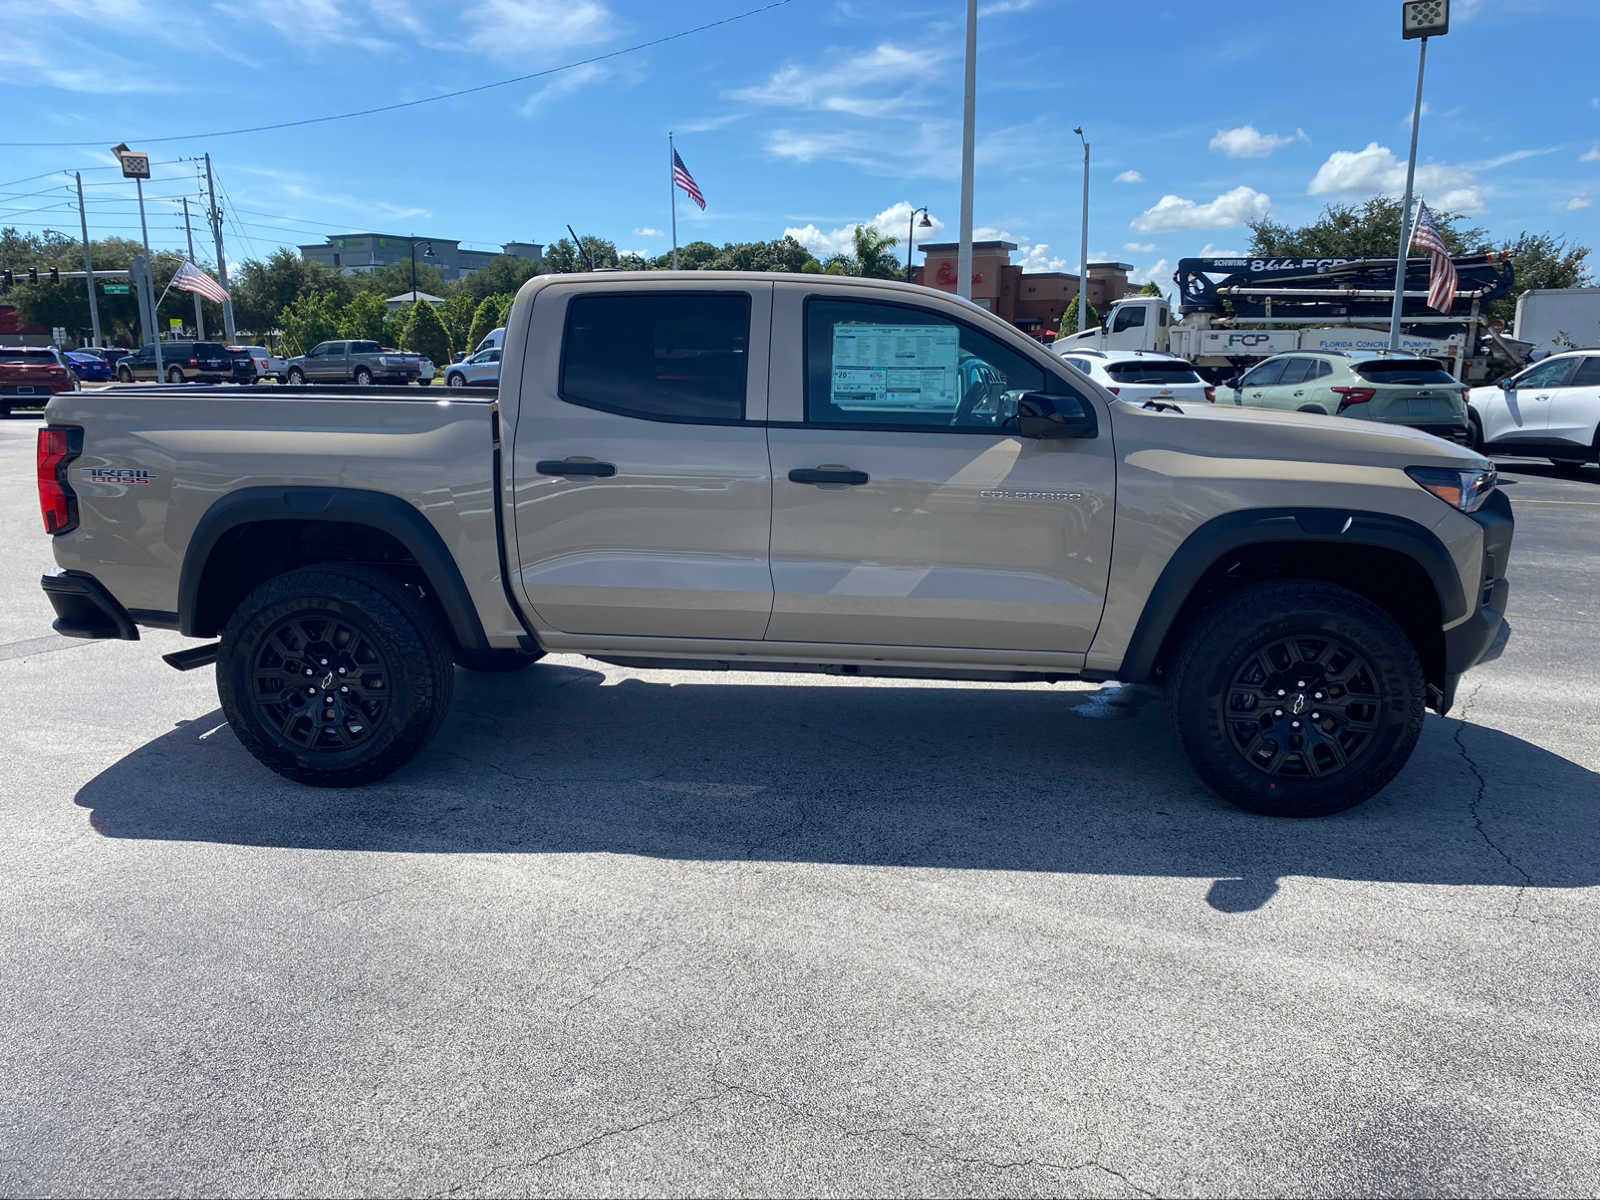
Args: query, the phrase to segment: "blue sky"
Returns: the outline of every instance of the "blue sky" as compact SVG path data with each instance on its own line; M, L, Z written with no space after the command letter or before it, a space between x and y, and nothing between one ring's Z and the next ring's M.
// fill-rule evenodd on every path
M939 227L924 236L951 241L957 231L962 63L961 0L897 5L874 0L800 0L678 41L519 84L376 116L267 132L158 142L152 138L293 120L424 97L573 62L734 14L760 0L453 0L9 0L0 29L0 140L92 144L0 148L0 225L78 231L75 207L55 170L85 168L92 236L137 236L136 208L103 147L124 140L153 156L151 243L182 247L180 196L201 193L192 157L211 152L225 201L229 258L255 257L329 233L363 230L447 237L492 250L505 240L554 241L567 224L651 255L669 249L667 128L710 202L704 214L679 198L679 241L764 239L792 232L820 255L844 246L852 223L872 220L903 240L910 206L928 204ZM1082 154L1071 126L1082 123L1093 146L1090 255L1134 263L1137 278L1167 279L1180 256L1243 251L1248 218L1306 221L1327 202L1401 190L1418 44L1399 39L1399 0L1242 0L1195 3L984 0L980 19L977 232L1019 242L1016 260L1038 269L1076 269ZM1600 245L1600 3L1595 0L1453 0L1453 32L1431 43L1418 189L1429 204L1464 211L1501 239L1528 228Z

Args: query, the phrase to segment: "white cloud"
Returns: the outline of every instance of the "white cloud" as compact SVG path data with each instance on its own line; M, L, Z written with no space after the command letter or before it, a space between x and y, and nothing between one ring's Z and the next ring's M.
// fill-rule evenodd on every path
M1240 257L1240 251L1233 249L1219 248L1208 241L1199 252L1199 257L1216 257L1223 258Z
M1164 286L1171 282L1170 278L1173 272L1173 267L1169 260L1162 258L1147 267L1135 269L1128 274L1130 282L1141 285L1152 281Z
M853 252L853 231L857 224L869 225L882 235L897 238L896 254L904 255L905 241L913 207L908 201L901 201L879 213L868 221L852 222L827 232L813 224L785 228L784 235L794 238L821 259L833 254L847 254ZM930 217L932 228L924 229L919 226L916 231L916 243L936 239L945 225L938 217Z
M677 133L694 133L714 131L742 119L747 114L741 113L734 113L682 123L674 128Z
M1040 243L1021 248L1013 256L1013 262L1028 273L1064 271L1075 265L1063 257L1051 255L1048 243Z
M829 59L813 66L787 65L775 72L766 83L729 91L730 98L767 106L834 112L865 117L879 117L900 113L919 104L909 90L912 85L926 79L935 67L954 53L947 49L932 50L885 42L867 51Z
M1591 145L1579 158L1579 162L1600 162L1600 141Z
M1451 189L1437 195L1433 202L1440 210L1467 216L1474 216L1487 212L1488 208L1482 188L1474 186Z
M808 163L822 157L835 157L858 148L858 139L847 133L798 133L781 129L768 134L767 150L776 156Z
M1565 206L1566 211L1583 211L1592 208L1594 201L1594 196L1592 192L1583 192L1575 195L1568 200Z
M1115 177L1115 182L1127 184L1135 184L1144 182L1144 178L1138 170L1134 169L1130 169L1122 172Z
M1401 124L1409 129L1413 118L1413 112L1409 108L1402 117ZM1421 115L1425 118L1431 115L1431 106L1428 101L1423 101L1421 108Z
M1361 151L1336 151L1319 167L1308 188L1309 195L1386 192L1398 194L1404 190L1406 165L1388 148L1372 141ZM1416 187L1423 192L1470 186L1474 181L1471 169L1458 165L1426 163L1417 165Z
M461 20L469 31L465 44L475 51L501 60L544 61L562 51L603 42L617 31L619 23L609 9L597 0L478 0L462 13Z
M1037 7L1039 0L991 0L993 2L979 6L978 13L979 19L994 16L1012 14L1029 11Z
M659 237L663 234L661 230L650 227L638 227L633 230L634 236L645 237Z
M1294 135L1263 134L1251 124L1227 130L1218 130L1209 143L1209 149L1223 153L1230 158L1265 158L1276 150L1295 143L1310 140L1303 129L1297 129Z
M1135 254L1146 254L1153 253L1156 249L1156 243L1148 243L1128 242L1123 245L1124 251Z
M560 98L574 93L608 78L610 73L605 66L589 62L558 73L529 96L519 108L520 116L531 117L545 105Z
M1171 194L1164 195L1157 204L1134 219L1130 224L1138 232L1150 233L1183 230L1232 228L1265 217L1272 207L1270 197L1247 186L1241 185L1203 204Z

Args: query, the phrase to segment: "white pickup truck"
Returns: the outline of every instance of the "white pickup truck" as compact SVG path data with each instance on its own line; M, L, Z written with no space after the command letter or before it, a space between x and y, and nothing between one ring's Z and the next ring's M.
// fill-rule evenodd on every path
M343 786L378 779L415 755L440 726L452 692L455 667L516 670L555 650L636 666L804 670L993 681L1111 679L1164 683L1182 742L1202 776L1225 797L1262 812L1306 816L1350 807L1383 786L1408 759L1428 706L1447 711L1461 673L1502 646L1512 515L1487 460L1407 428L1192 403L1121 401L1002 320L945 294L900 283L826 276L644 272L540 276L521 287L508 323L497 399L345 385L62 393L50 403L39 446L39 497L59 568L42 581L63 635L133 638L147 625L217 641L167 656L182 669L215 663L221 704L239 741L269 768L306 783ZM1063 739L1061 771L1072 771L1070 747L1045 701L1038 736Z

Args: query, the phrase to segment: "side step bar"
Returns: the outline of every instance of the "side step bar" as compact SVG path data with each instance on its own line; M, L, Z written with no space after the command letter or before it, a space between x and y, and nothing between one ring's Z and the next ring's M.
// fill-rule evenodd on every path
M166 654L162 656L164 662L178 671L188 671L215 663L218 657L220 642L215 642L208 644Z

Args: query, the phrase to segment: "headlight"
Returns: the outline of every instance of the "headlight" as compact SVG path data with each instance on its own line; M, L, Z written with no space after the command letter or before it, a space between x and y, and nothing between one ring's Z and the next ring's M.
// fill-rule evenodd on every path
M1464 513L1471 513L1479 509L1498 482L1498 471L1492 466L1485 468L1443 468L1414 466L1406 469L1406 473L1420 486Z

